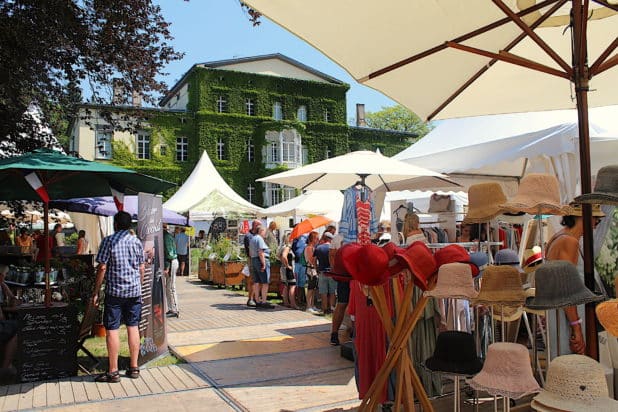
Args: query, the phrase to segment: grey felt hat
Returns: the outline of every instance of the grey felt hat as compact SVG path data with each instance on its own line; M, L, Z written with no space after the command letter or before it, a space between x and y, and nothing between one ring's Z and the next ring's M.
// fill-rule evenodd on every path
M561 308L599 301L604 299L603 295L592 293L584 284L583 280L575 266L571 262L560 260L554 261L547 261L538 267L535 273L535 281L536 289L535 296L526 300L526 307L544 310Z
M582 203L598 203L603 204L618 205L618 165L610 165L602 168L598 171L594 191L591 193L581 195L575 198L573 202Z

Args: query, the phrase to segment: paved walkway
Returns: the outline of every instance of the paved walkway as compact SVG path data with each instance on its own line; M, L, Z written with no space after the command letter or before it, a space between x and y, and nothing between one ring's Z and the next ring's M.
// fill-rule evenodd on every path
M0 411L27 410L84 411L132 411L136 410L159 411L284 411L354 411L359 403L355 385L353 363L340 357L339 348L328 345L330 322L322 317L278 307L273 310L257 310L246 307L246 298L236 292L204 285L195 277L182 277L177 280L180 305L180 318L168 321L168 341L171 350L186 360L186 364L142 370L142 379L132 380L124 377L120 384L94 383L91 378L78 377L64 380L15 385L0 387ZM436 411L452 410L452 397L434 401ZM464 405L462 411L473 411L472 406ZM481 410L492 410L491 405L482 405Z

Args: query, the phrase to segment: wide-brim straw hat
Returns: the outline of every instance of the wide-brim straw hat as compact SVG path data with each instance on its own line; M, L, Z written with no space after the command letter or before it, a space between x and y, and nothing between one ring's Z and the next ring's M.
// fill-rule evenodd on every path
M457 331L447 331L439 334L437 338L433 355L425 361L425 366L432 371L466 375L473 375L477 373L481 370L483 365L482 361L477 355L475 341L473 335L469 333Z
M570 214L573 216L582 216L583 212L581 203L577 203L573 202L569 205L572 209L572 210ZM592 207L592 216L595 217L605 217L605 213L601 210L601 208L600 204L593 204Z
M526 307L544 310L555 309L584 304L603 300L604 296L593 293L585 286L582 278L574 264L563 260L556 260L554 261L547 261L538 267L535 273L535 296L526 300Z
M485 391L491 395L498 396L505 396L513 399L517 399L530 394L539 392L541 389L533 376L528 349L522 344L501 342L489 345L487 355L482 369L476 376L466 381L475 389Z
M598 171L594 189L592 193L584 194L577 197L573 200L579 203L596 203L614 205L618 205L618 165L610 165L602 168Z
M424 292L424 295L436 298L444 298L467 299L476 298L479 294L474 287L474 280L471 275L471 270L469 265L464 263L452 263L442 265L439 269L437 277L437 282L434 289Z
M556 357L549 365L544 387L539 394L534 397L533 409L542 410L553 410L577 412L585 411L604 412L618 412L618 401L609 398L607 383L602 365L587 356L574 354ZM540 409L544 407L554 409ZM540 404L540 408L534 407Z
M614 336L618 336L618 299L614 299L599 303L596 307L596 312L598 320L608 333Z
M560 194L558 181L555 176L547 174L532 173L523 177L519 186L518 193L511 199L500 206L503 211L514 213L515 212L523 212L534 215L540 214L561 215L569 215L571 211L570 206L562 204L560 200Z
M464 219L464 223L484 223L494 218L503 212L500 205L506 203L507 199L499 183L482 183L471 185L468 190L468 211Z
M516 306L523 305L525 301L525 296L519 272L511 266L497 266L493 265L487 267L484 272L480 291L478 297L470 301L473 305L481 304L495 305Z

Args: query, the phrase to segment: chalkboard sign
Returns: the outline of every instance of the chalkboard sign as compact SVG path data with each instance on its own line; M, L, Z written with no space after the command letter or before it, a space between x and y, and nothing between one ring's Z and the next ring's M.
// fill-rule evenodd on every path
M61 307L52 307L20 308L16 313L20 328L19 335L18 353L15 360L15 365L18 371L18 376L22 382L27 382L68 377L77 375L77 360L76 356L78 324L77 319L77 309L73 306L63 306Z

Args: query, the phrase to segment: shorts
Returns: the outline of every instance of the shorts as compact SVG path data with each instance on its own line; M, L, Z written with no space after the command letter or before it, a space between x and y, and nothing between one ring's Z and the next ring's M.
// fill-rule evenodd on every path
M307 282L306 267L300 263L295 263L294 265L294 269L296 276L296 283L298 287L304 288L307 284Z
M188 255L184 255L178 254L177 257L179 263L186 262L184 263L188 262Z
M281 283L291 286L292 286L296 285L296 281L293 270L287 268L281 265L280 270L280 279Z
M265 259L265 270L261 272L261 262L259 257L253 257L252 260L252 264L254 271L253 275L253 279L254 283L263 284L269 284L270 280L270 262L267 256Z
M319 277L317 276L310 276L312 277L308 277L308 279L307 286L308 290L314 290L318 288L318 281Z
M13 338L17 333L19 328L18 326L18 322L14 320L0 320L0 344L4 344Z
M111 296L106 296L104 302L103 324L107 330L115 330L119 329L121 322L128 326L138 326L141 316L142 305L141 296L137 297L122 298Z
M336 291L337 287L337 281L330 277L325 275L322 271L319 276L318 285L320 295L321 294L329 294L334 295Z
M350 290L350 282L347 282L337 281L337 303L344 304L348 304L349 302Z

